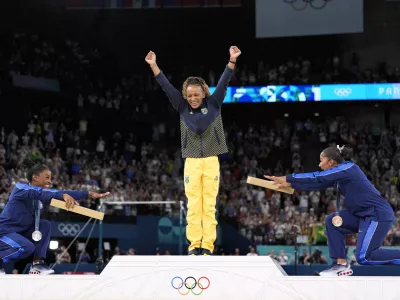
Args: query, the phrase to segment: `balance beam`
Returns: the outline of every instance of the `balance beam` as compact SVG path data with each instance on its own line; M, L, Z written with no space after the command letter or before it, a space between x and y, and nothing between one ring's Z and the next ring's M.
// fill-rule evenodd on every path
M294 189L290 187L286 187L278 188L273 183L273 181L269 181L249 176L247 178L247 183L250 184L266 188L274 190L285 193L292 194L294 193Z
M66 205L66 201L61 201L56 199L52 199L50 203L51 206L59 208L65 210L82 215L96 219L101 220L105 219L104 218L104 213L76 205L71 209L67 209L65 205Z

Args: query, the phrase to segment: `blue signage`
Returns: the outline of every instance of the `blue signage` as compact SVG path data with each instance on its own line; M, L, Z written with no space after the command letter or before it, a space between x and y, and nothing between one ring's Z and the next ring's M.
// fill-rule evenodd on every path
M249 103L272 102L291 102L322 101L341 101L374 100L400 100L400 83L380 83L376 84L341 84L319 85L280 85L258 86L228 87L224 101L224 103ZM215 91L215 87L210 87L211 94Z

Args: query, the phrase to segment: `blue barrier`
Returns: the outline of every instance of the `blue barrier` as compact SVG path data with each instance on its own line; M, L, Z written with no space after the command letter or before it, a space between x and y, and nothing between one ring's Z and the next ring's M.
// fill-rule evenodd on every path
M294 256L295 248L293 245L258 245L257 250L260 256L267 255L271 250L275 250L274 251L277 256L281 250L284 250L285 254L288 258L288 264L295 264ZM332 263L331 258L330 260L328 246L322 245L308 245L306 246L298 246L298 258L303 254L303 250L306 250L308 254L312 254L315 250L319 249L322 253L322 255L327 259L328 263ZM354 254L355 246L347 246L347 258L349 261ZM388 249L395 249L400 250L400 246L384 246L381 248Z
M141 255L155 255L157 247L162 252L168 249L171 253L175 254L179 253L179 241L182 237L184 250L188 245L186 238L186 224L181 228L179 224L179 217L138 216L136 220L136 224L111 224L103 223L102 228L103 228L102 237L105 242L112 239L117 240L117 244L121 249L128 250L130 247L136 249L137 253ZM84 227L85 223L79 222L59 222L53 221L51 237L54 241L58 238L64 239L71 239ZM227 241L239 241L241 237L237 230L231 230L227 229ZM216 245L220 246L222 244L223 228L225 228L221 222L217 229L218 230ZM93 223L90 223L83 231L79 238L81 240L87 238L91 230ZM91 238L95 240L99 239L99 224L96 224L92 233Z
M354 273L353 276L400 276L400 266L365 266L353 265L352 268ZM297 265L297 275L295 272L295 265L284 265L283 268L289 276L315 276L319 272L327 268L330 265ZM62 274L66 272L72 272L75 270L76 264L60 264L56 265L54 269L56 274ZM76 271L80 273L84 272L93 273L97 273L97 268L95 264L81 264ZM28 273L30 267L29 263L24 270L24 274Z
M284 250L285 254L288 258L288 262L289 264L293 264L295 263L294 256L295 248L294 246L286 245L258 245L257 250L260 256L262 256L266 255L272 250L274 250L276 256L277 255L278 255L281 250ZM310 254L310 250L311 248L311 253L318 249L322 252L322 256L324 256L328 261L330 263L328 248L327 246L319 245L314 245L310 246L306 245L308 246L298 246L298 257L302 256L303 250L306 250L308 254Z
M77 265L78 264L72 264L67 263L69 264L59 264L54 267L55 274L63 274L68 272L87 273L93 273L97 274L97 268L96 264L80 264L75 272L75 269ZM31 264L27 264L24 269L23 274L28 274L31 266Z
M353 276L400 276L400 266L367 266L353 265L352 268L353 272ZM289 276L315 276L319 272L329 267L329 265L298 265L297 270L297 274L295 274L295 265L284 265L283 268Z

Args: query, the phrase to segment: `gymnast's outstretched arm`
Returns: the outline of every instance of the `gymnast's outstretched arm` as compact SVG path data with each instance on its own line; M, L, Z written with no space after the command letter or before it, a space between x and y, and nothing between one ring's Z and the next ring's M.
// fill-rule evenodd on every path
M240 55L241 54L241 50L236 46L231 46L229 50L230 57L229 62L226 67L221 77L218 82L217 86L213 94L211 99L214 99L218 106L219 107L221 107L225 97L227 88L233 74L233 70L234 70L237 59Z
M149 65L157 81L168 97L173 106L178 112L182 111L186 102L179 91L172 85L162 71L161 71L156 62L156 55L152 50L146 56L145 60Z

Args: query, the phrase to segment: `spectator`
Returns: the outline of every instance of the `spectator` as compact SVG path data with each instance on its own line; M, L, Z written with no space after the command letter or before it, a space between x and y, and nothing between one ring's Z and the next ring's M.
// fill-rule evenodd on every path
M59 252L56 257L56 259L60 264L71 263L71 257L68 251L65 252L66 248L65 246L61 246Z
M248 254L247 252L247 256L258 256L258 253L257 255L256 251L254 247L249 247L249 251L250 250Z
M80 260L80 263L85 264L89 263L91 262L91 258L89 254L84 250L80 253L78 260Z
M322 254L322 252L318 249L316 249L312 254L307 256L304 260L304 263L315 264L326 264L328 263L326 259Z
M128 251L128 254L126 255L136 255L136 250L132 248L131 247ZM118 255L120 254L116 254L114 255Z
M306 249L303 249L303 254L299 257L298 262L300 264L305 264L305 258L308 257L308 253Z
M277 255L277 260L280 265L285 265L288 263L288 259L289 261L287 254L286 256L284 250L280 250L280 252L278 256Z

